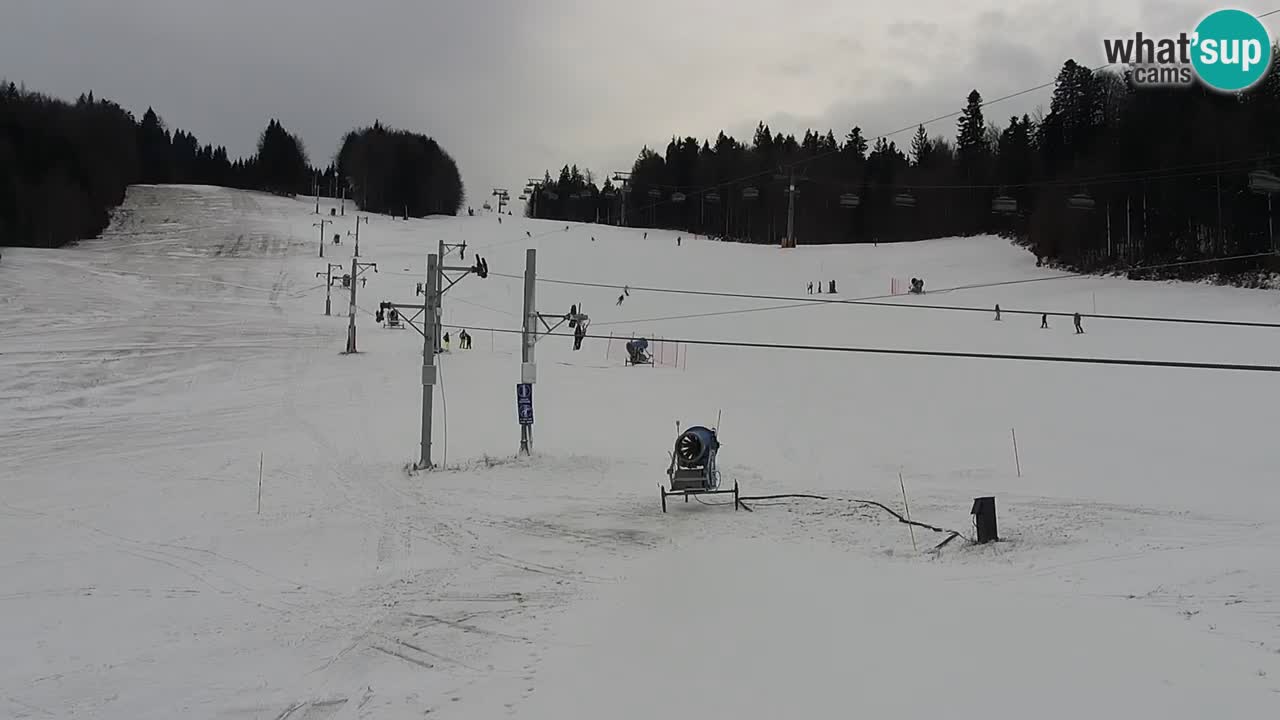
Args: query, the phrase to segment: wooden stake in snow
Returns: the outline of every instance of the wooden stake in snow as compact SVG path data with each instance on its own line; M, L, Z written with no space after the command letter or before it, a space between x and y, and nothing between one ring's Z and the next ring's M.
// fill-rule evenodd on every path
M1016 439L1016 429L1011 428L1011 432L1013 443L1013 449L1015 457L1015 464L1017 471L1017 476L1021 478L1020 462Z
M262 490L263 480L264 451L260 455L260 467L257 500L257 515L261 513Z
M905 516L909 522L910 518L909 506L902 473L900 471L899 476L904 502ZM914 530L913 526L909 525L908 526L913 546L913 551L918 551L918 549L914 535Z

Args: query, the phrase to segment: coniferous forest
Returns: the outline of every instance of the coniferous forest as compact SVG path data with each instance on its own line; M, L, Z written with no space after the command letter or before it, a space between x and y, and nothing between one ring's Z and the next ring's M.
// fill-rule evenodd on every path
M87 94L70 103L25 90L12 83L0 83L0 245L55 247L99 234L109 223L111 210L121 203L129 184L206 184L292 195L348 196L367 211L404 213L406 206L410 215L455 214L462 204L463 186L455 161L433 140L422 135L382 131L395 141L383 143L378 136L356 147L351 138L369 133L349 135L336 161L323 168L312 166L302 142L276 119L269 120L252 158L231 160L225 148L202 143L192 134L180 129L170 130L156 112L149 108L140 120L115 103Z
M1265 172L1280 174L1280 62L1259 85L1237 96L1201 88L1133 88L1124 74L1092 70L1068 60L1058 74L1049 108L1036 116L988 117L979 91L970 92L957 119L955 141L929 135L921 125L904 148L883 137L870 142L858 126L842 135L807 130L802 138L773 132L762 122L748 143L720 133L713 141L673 137L663 153L644 147L629 171L595 183L574 166L528 191L527 216L675 229L741 242L778 244L786 236L791 172L796 171L794 234L797 244L893 242L983 233L1003 234L1027 244L1043 261L1087 272L1265 253L1273 249L1280 197L1273 198L1274 215L1269 211ZM1269 266L1257 257L1182 267L1148 275L1185 276L1219 274L1243 278Z
M400 130L391 130L376 122L373 127L350 132L345 136L338 155L338 163L363 209L373 212L421 217L433 214L454 214L463 202L463 186L456 163L448 153L429 137Z

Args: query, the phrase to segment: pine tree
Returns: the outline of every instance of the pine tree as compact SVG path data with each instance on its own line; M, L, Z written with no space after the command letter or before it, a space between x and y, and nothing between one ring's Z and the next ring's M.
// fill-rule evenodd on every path
M136 141L139 150L141 169L141 180L145 183L170 183L171 171L170 163L171 151L171 141L164 126L163 122L155 111L149 107L145 113L141 123L138 127Z
M982 96L977 90L973 90L968 96L966 106L957 122L958 129L957 136L957 148L960 164L972 168L978 164L987 152L986 139L986 129L982 109Z
M929 165L931 159L932 149L932 145L922 124L918 126L912 141L911 150L911 155L914 162L917 167L925 167Z
M276 120L272 119L260 137L257 156L258 173L263 188L275 192L292 195L310 191L309 164L301 141L291 134Z

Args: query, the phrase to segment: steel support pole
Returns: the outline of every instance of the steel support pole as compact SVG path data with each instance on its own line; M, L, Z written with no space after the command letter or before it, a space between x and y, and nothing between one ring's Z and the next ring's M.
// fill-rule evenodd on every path
M535 294L536 268L536 249L528 248L526 254L526 265L524 283L524 304L522 338L522 358L521 381L533 383L535 379L532 374L535 363L535 348L537 316ZM532 446L532 425L521 424L520 455L530 455Z
M422 392L421 456L417 469L430 469L434 467L431 457L432 430L433 390L436 378L435 356L436 352L434 320L437 289L436 281L437 276L438 257L434 254L428 256L427 269L427 284L424 303L423 324L424 345L423 349Z
M356 353L356 299L357 277L357 260L353 257L351 266L350 285L349 323L347 339L347 344L346 353L351 354Z

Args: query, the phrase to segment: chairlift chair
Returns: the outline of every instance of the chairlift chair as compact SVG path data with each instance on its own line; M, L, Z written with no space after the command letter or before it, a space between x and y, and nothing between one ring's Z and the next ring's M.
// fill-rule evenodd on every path
M1016 198L1003 194L994 198L992 202L992 212L999 214L1011 214L1016 213L1018 206Z
M1086 191L1082 191L1068 198L1067 204L1069 209L1083 211L1092 211L1096 206L1095 200Z
M1253 192L1261 194L1280 194L1280 178L1275 174L1265 170L1256 170L1249 173L1249 189Z

